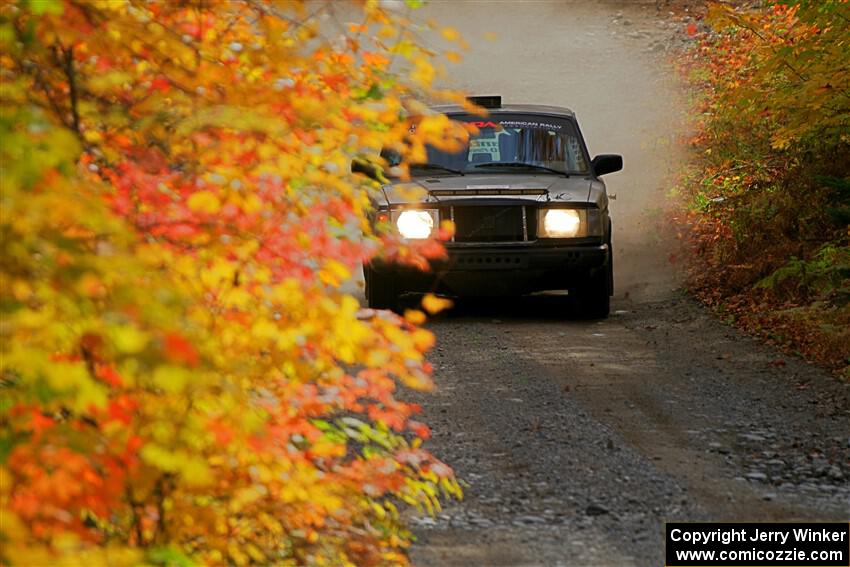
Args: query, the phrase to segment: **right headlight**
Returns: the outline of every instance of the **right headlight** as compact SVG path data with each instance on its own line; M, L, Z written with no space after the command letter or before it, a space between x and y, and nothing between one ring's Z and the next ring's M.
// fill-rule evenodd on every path
M406 209L408 210L393 211L393 215L394 223L399 232L404 238L411 239L422 239L429 238L435 231L437 224L437 211L433 209Z
M601 216L598 209L543 208L538 210L538 236L542 238L575 238L602 235L601 222Z

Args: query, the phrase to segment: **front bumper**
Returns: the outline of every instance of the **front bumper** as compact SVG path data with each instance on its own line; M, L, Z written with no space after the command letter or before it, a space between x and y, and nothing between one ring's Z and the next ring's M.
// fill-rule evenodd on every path
M454 245L447 243L448 258L431 261L431 270L427 272L395 264L376 261L369 265L372 273L393 278L400 292L434 292L467 296L494 296L523 294L537 291L570 289L582 284L586 279L609 266L611 252L607 244L547 245L534 244L502 245Z

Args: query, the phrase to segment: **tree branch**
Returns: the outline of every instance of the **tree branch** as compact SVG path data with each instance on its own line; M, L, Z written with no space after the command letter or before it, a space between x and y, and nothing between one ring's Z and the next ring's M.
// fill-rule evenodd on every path
M81 127L78 106L78 95L73 55L73 46L63 50L63 69L68 80L70 101L70 109L72 117L72 126L78 136L82 137Z

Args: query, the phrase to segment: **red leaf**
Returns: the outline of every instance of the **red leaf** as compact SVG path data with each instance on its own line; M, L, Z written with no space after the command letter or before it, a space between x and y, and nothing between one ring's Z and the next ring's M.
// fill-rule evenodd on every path
M38 434L52 427L55 423L53 419L44 415L38 409L31 409L31 426L33 431Z
M180 335L175 333L170 333L165 338L165 354L170 360L183 363L190 366L195 366L199 361L199 357L197 352L193 345Z
M150 90L153 91L168 92L171 88L170 82L165 77L159 76L151 82Z
M425 440L429 439L431 435L431 431L429 427L425 424L420 422L412 420L408 422L408 428L417 436Z
M112 366L106 365L99 365L96 369L95 373L98 378L107 384L114 387L120 387L122 384L122 380L120 376Z
M127 395L121 396L109 402L108 409L108 414L111 420L119 421L127 425L131 422L134 410L138 407L138 403Z

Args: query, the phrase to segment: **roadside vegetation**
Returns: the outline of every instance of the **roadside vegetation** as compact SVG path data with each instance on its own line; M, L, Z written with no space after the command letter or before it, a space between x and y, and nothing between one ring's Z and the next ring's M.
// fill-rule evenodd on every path
M424 356L434 343L422 310L409 310L405 317L365 310L341 287L368 257L382 252L416 263L442 250L435 241L416 248L372 230L368 217L373 181L350 173L350 156L391 145L403 153L422 152L425 142L444 147L457 133L443 116L425 117L413 135L400 119L423 108L416 100L462 100L432 87L439 56L418 47L416 38L431 31L458 45L457 31L412 23L413 1L384 8L375 2L346 5L346 15L332 14L335 3L25 0L0 4L0 159L2 182L0 229L0 565L347 565L404 564L412 537L401 518L405 507L432 513L461 491L449 468L420 447L430 432L397 390L431 388L431 368ZM443 301L429 296L422 308L436 312Z
M687 285L698 297L737 324L791 351L826 365L850 378L850 137L850 4L845 0L804 0L785 4L751 3L735 6L726 3L709 5L704 32L692 23L687 31L696 37L680 66L693 93L694 131L689 143L694 158L678 189L686 204L686 242L691 251Z

